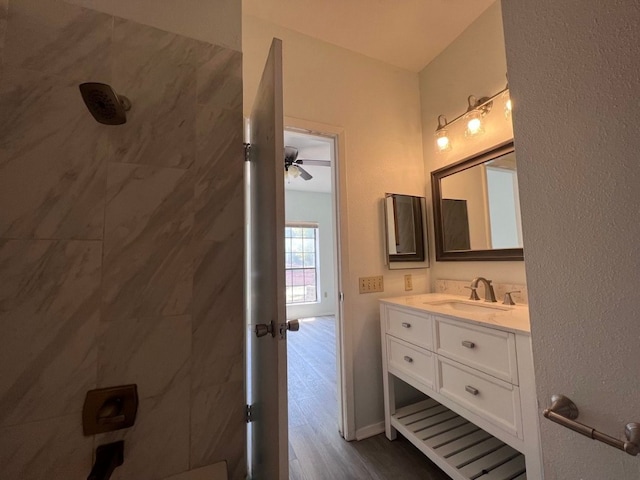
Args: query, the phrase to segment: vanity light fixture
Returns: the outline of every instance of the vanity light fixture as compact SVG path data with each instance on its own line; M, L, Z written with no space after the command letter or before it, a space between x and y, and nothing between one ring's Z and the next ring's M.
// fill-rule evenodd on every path
M512 103L509 94L508 82L506 87L491 97L483 97L478 99L473 94L468 97L468 107L466 112L449 122L446 119L443 114L438 116L438 126L435 131L436 147L436 152L443 152L451 150L451 141L449 136L448 127L462 118L465 122L465 137L475 137L484 133L484 118L491 112L494 101L500 97L499 100L504 104L504 114L506 119L510 119L512 107Z
M507 83L505 87L504 91L501 96L501 98L504 104L504 114L506 119L509 119L511 115L512 109L512 102L510 96L509 86L508 81L508 75L506 75L507 79Z
M443 115L438 116L438 126L435 132L436 144L436 148L438 152L442 152L451 150L451 144L446 127L447 123L446 117Z
M484 133L483 118L490 112L493 105L493 101L486 97L478 99L473 95L468 96L468 108L464 118L467 123L467 126L465 132L465 136L470 137L479 135Z

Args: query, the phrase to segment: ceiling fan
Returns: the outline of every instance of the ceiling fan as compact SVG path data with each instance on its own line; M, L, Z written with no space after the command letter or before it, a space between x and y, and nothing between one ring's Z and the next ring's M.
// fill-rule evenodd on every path
M330 166L330 161L326 160L298 159L298 148L290 146L285 146L285 156L284 160L285 164L285 175L294 177L300 176L303 180L308 181L314 177L300 165L304 164L322 166Z

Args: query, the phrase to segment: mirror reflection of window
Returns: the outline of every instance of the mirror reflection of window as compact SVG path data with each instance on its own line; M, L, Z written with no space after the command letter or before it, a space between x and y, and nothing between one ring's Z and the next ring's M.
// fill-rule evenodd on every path
M441 179L442 202L444 229L445 251L483 250L518 248L523 247L518 192L515 153L511 152L488 162L461 171Z
M523 245L519 206L519 199L515 161L515 157L512 153L486 164L486 176L488 197L489 217L491 236L491 248L496 249L522 247Z

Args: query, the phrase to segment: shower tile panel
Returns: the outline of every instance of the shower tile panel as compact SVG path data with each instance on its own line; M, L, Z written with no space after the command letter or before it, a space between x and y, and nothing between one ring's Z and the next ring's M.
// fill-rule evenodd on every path
M111 38L114 18L105 14L70 4L60 0L11 0L9 4L8 26L5 38L5 50L4 57L6 64L58 76L78 82L87 81L95 81L110 82Z
M0 203L3 207L0 217L0 236L12 238L49 238L102 239L103 217L106 174L106 163L109 153L105 128L92 121L81 99L75 82L20 69L6 68L0 80L0 132Z
M4 50L5 36L7 24L8 8L8 0L0 0L0 65L2 64L4 55Z
M99 313L101 242L27 240L0 240L0 312L0 328L3 338L3 347L0 351L0 425L8 425L50 418L81 410L85 391L94 387L96 360L94 345Z
M0 0L0 285L0 330L6 345L0 351L0 477L24 480L48 478L85 479L90 471L94 446L125 438L126 462L114 472L113 479L159 480L222 461L229 462L229 479L245 479L244 304L244 225L242 85L241 53L56 0ZM86 390L131 382L139 384L140 402L136 425L130 429L84 438L79 419ZM81 99L77 84L89 81L105 82L133 102L124 125L112 127L95 123Z
M160 315L178 315L190 312L192 296L193 256L190 245L193 216L192 212L193 182L190 172L184 170L125 164L109 164L104 248L103 311L105 318L137 318Z
M193 163L195 155L196 87L196 64L203 46L201 42L124 20L116 19L114 30L114 51L113 74L114 88L131 99L133 106L128 115L127 127L110 131L116 162L135 163L170 167L187 168Z
M244 450L245 436L243 430L237 427L244 421L244 404L237 399L244 396L244 382L232 382L201 389L192 392L191 436L191 458L190 462L192 469L214 463L223 459L227 460L229 479L244 478L243 472L246 472ZM217 432L213 436L210 432Z
M208 106L198 106L197 131L196 174L198 179L195 189L195 222L194 237L198 239L203 238L217 240L222 240L243 228L244 220L244 184L237 179L243 177L244 161L244 151L242 145L242 115L240 110L230 111Z
M231 109L235 111L242 110L242 53L214 45L208 45L204 54L208 57L206 62L198 68L197 77L197 100L199 104L203 104Z
M194 275L193 335L192 358L192 385L194 389L230 382L236 382L244 380L243 340L245 331L243 301L243 271L236 266L243 262L243 231L238 229L234 237L230 237L224 242L202 241L196 253L196 267Z
M123 439L125 443L125 463L114 471L111 480L127 480L160 479L189 469L189 410L190 396L189 381L188 377L176 377L172 383L162 394L140 400L136 424L131 428L95 436L97 445L108 443Z
M81 424L78 420L78 415L74 414L53 419L3 428L0 428L0 464L2 468L2 478L8 480L40 480L45 479L84 480L90 472L93 446L93 437L83 437Z
M140 398L154 397L168 390L173 383L188 376L191 364L191 317L187 315L167 317L148 317L140 319L119 318L101 322L101 333L98 344L98 388L133 383L137 384Z

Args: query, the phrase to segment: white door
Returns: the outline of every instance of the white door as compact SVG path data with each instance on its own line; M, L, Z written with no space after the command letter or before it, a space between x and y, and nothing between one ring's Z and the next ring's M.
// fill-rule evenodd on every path
M249 394L252 407L252 420L249 427L250 455L249 465L251 478L273 480L288 478L287 384L286 336L280 334L280 325L285 322L284 197L283 93L282 88L282 40L274 39L268 56L251 115L250 161L248 174L250 203L250 227L249 262L250 266L248 347L250 358L250 378ZM256 328L260 329L261 337L256 336Z

